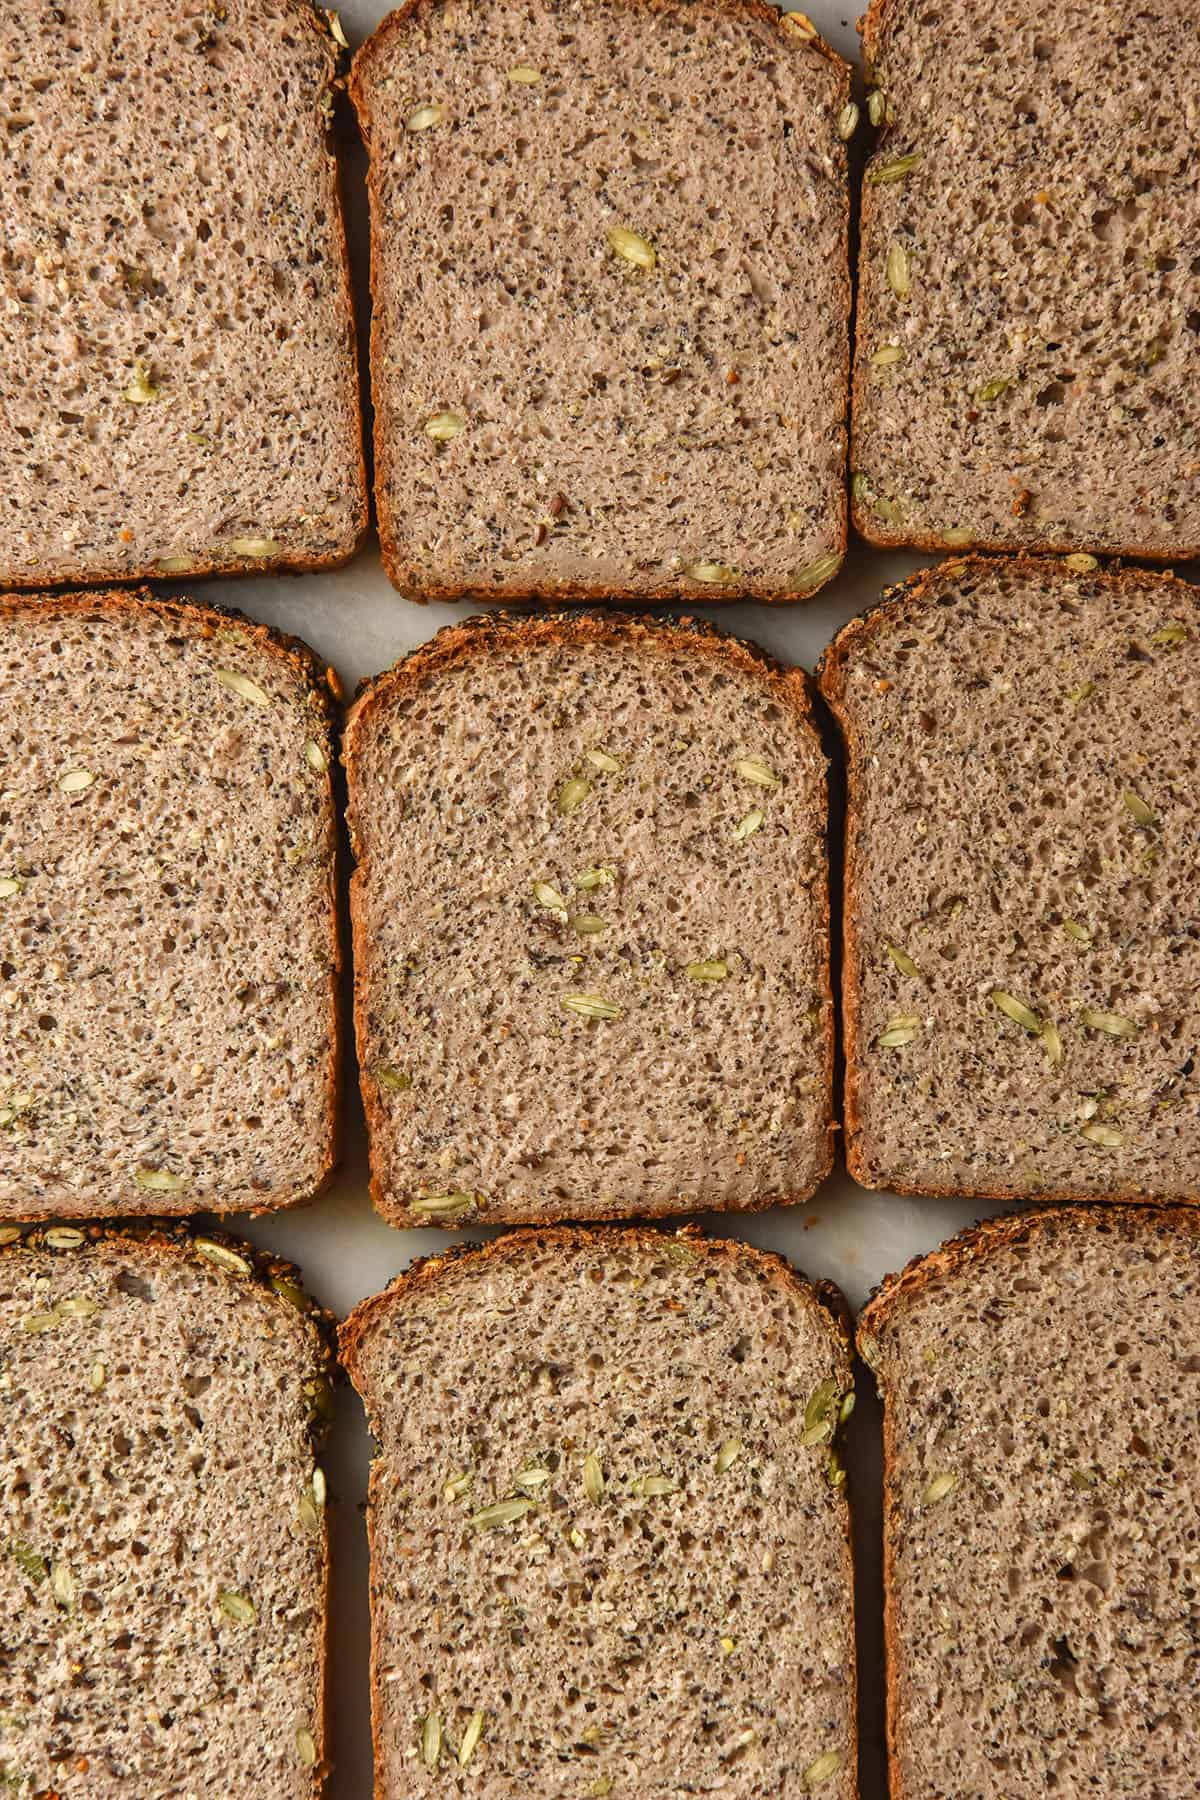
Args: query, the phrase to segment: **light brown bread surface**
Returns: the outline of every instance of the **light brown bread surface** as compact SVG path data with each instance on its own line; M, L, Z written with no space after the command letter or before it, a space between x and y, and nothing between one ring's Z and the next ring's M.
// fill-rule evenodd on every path
M367 522L351 303L336 168L325 138L337 53L325 20L304 0L75 0L43 8L2 0L0 92L6 154L0 192L0 302L5 328L0 367L0 585L17 587L325 566L350 556Z
M592 615L514 620L495 615L446 630L368 687L348 717L345 752L356 872L352 880L358 1045L377 1206L396 1224L612 1217L793 1202L807 1197L830 1168L832 1024L828 977L825 766L801 672L778 669L751 648L701 625Z
M326 671L304 647L233 615L115 590L109 593L0 598L0 1006L0 1217L262 1209L310 1198L329 1171L334 1153L337 1081L335 838Z
M856 527L876 544L1104 550L1176 559L1200 552L1200 168L1194 153L1200 61L1200 14L1192 0L1147 0L1133 8L1073 0L1048 8L1034 0L960 0L930 7L917 0L873 0L863 26L864 55L876 85L869 104L887 121L866 173L863 196L852 444Z
M372 358L376 430L376 485L383 559L395 584L417 600L484 595L586 599L797 600L833 576L845 549L844 473L849 301L846 155L838 124L849 99L849 70L804 23L749 0L501 0L481 11L452 0L413 0L386 20L355 60L351 89L370 151L374 311Z
M0 1490L4 1494L0 1579L4 1627L0 1669L0 1787L6 1793L71 1800L229 1796L231 1800L315 1800L325 1759L324 1682L327 1563L323 1475L314 1464L314 1417L327 1407L329 1357L292 1270L227 1239L119 1236L57 1227L0 1252Z
M991 1221L890 1279L859 1321L858 1346L877 1373L885 1404L885 1544L892 1800L1041 1800L1052 1794L1066 1799L1179 1800L1195 1791L1195 1720L1200 1699L1195 1649L1199 1478L1194 1445L1200 1363L1200 1217L1185 1209L1074 1208Z
M821 688L843 725L849 752L844 981L847 1161L864 1185L925 1194L1200 1200L1200 1094L1194 1064L1200 1033L1200 958L1194 922L1200 858L1195 815L1200 705L1200 608L1195 587L1133 570L1114 575L1062 563L971 559L929 570L841 633L822 664Z
M837 1290L812 1288L783 1262L740 1245L642 1230L558 1231L523 1232L418 1267L357 1309L342 1329L343 1354L379 1445L370 1480L376 1800L442 1793L566 1800L594 1793L678 1796L720 1792L735 1800L781 1800L815 1791L828 1800L854 1800L855 1784L853 1607L844 1478L833 1441L853 1388L842 1306Z

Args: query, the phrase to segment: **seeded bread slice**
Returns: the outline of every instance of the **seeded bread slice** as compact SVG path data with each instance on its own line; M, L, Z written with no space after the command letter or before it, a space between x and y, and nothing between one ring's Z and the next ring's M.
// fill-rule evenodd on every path
M1200 687L1200 593L1165 575L1101 573L1087 557L1069 563L973 559L925 571L840 635L823 661L820 686L846 732L849 760L844 973L847 1163L863 1185L911 1193L1099 1199L1200 1199L1200 952L1194 923L1200 859L1195 813Z
M328 1175L335 1152L338 1071L335 822L331 789L330 672L302 645L236 616L140 593L0 597L0 757L5 765L0 830L0 973L5 1025L0 1037L0 1215L12 1218L261 1209L308 1199Z
M1151 0L1125 9L1072 0L1049 10L1036 0L929 7L920 0L873 0L862 26L873 114L887 123L866 172L861 220L852 456L855 526L875 544L1111 551L1178 560L1200 552L1200 164L1192 152L1200 58L1200 11L1186 0Z
M696 623L579 616L517 619L496 615L448 628L366 688L349 714L345 740L351 834L358 865L351 884L358 1042L376 1205L396 1225L612 1217L795 1202L807 1197L830 1169L832 1023L828 973L825 768L802 672L775 667L750 647Z
M5 355L0 360L0 585L17 587L325 567L347 559L367 525L352 309L337 174L325 133L338 57L325 15L303 0L195 0L183 7L154 0L76 0L62 8L0 0L4 53L0 90L6 154L0 204Z
M504 0L475 11L452 0L413 0L389 16L355 59L350 87L370 153L376 486L382 552L391 580L414 599L459 599L463 594L578 599L794 600L810 594L836 573L845 549L844 476L849 304L846 149L850 72L799 12L782 17L756 0Z
M293 1269L227 1239L173 1237L155 1229L129 1236L59 1226L27 1236L4 1226L0 1268L0 1485L5 1501L0 1589L5 1625L0 1671L0 1788L68 1800L128 1800L129 1796L255 1795L260 1800L316 1800L325 1764L324 1683L328 1560L323 1475L312 1459L329 1395L329 1350Z
M341 1330L342 1353L379 1445L370 1480L376 1800L440 1793L570 1800L585 1794L687 1795L720 1792L735 1800L785 1799L815 1790L832 1800L855 1796L853 1598L844 1475L833 1441L853 1398L844 1301L828 1284L813 1288L781 1260L735 1243L642 1230L552 1230L515 1234L420 1265L356 1309Z
M995 1220L961 1236L887 1282L859 1320L858 1347L877 1373L885 1404L885 1559L891 1788L895 1800L941 1800L948 1794L990 1800L1078 1800L1100 1793L1135 1800L1191 1794L1196 1786L1193 1722L1200 1706L1195 1650L1196 1518L1200 1497L1195 1451L1200 1303L1200 1215L1184 1209L1074 1208Z

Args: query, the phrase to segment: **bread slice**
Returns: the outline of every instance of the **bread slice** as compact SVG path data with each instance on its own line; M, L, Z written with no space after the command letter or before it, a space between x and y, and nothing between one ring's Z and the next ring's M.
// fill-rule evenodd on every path
M1200 1199L1200 1093L1193 1064L1200 1037L1200 956L1194 923L1200 852L1194 820L1200 686L1200 593L1173 578L1131 571L1104 575L1086 557L1067 563L975 559L925 571L838 637L822 664L821 688L843 725L849 753L844 982L847 1162L862 1184L912 1193L1100 1199Z
M446 1790L494 1800L520 1792L554 1800L590 1795L722 1793L734 1800L782 1800L819 1790L823 1800L855 1796L853 1599L844 1475L833 1441L853 1395L843 1302L827 1284L814 1289L781 1260L734 1243L641 1230L558 1230L516 1233L417 1267L356 1309L341 1330L342 1353L379 1445L370 1480L376 1800Z
M456 0L413 0L389 16L355 59L350 88L369 149L373 250L376 495L382 551L391 580L416 600L464 596L789 601L812 593L838 570L845 548L844 470L849 351L847 131L850 72L804 18L746 0L506 0L473 11Z
M338 1069L335 850L328 681L335 679L304 646L236 616L142 593L117 592L0 598L0 756L4 769L0 832L0 1218L251 1209L288 1205L313 1195L334 1159Z
M6 1226L0 1262L0 1484L5 1497L0 1587L5 1626L0 1672L0 1788L70 1800L116 1800L116 1796L256 1796L258 1800L302 1800L319 1795L325 1758L324 1675L328 1559L323 1474L312 1460L321 1417L328 1409L330 1355L293 1270L229 1239L84 1231L60 1226L26 1236Z
M872 117L887 119L863 185L852 445L855 526L875 544L1106 551L1174 559L1200 554L1200 167L1180 129L1178 98L1200 79L1200 14L1179 0L1150 0L1121 12L1088 2L1049 11L1039 0L1015 0L1000 11L984 5L928 7L923 0L873 0L862 26Z
M900 1800L942 1800L945 1795L1032 1800L1048 1795L1183 1796L1196 1789L1191 1726L1200 1704L1195 1652L1195 1591L1200 1572L1194 1521L1200 1497L1194 1442L1199 1360L1194 1327L1200 1305L1200 1215L1185 1209L1075 1208L997 1219L947 1244L886 1283L859 1321L858 1346L877 1373L885 1404L885 1558L892 1793Z
M0 190L4 353L0 360L0 586L30 586L326 567L351 555L367 522L351 300L337 174L325 133L338 57L326 17L304 0L200 0L183 8L163 0L34 8L7 0L0 105L6 127L5 179Z
M830 1169L832 1020L828 977L825 761L813 727L803 673L777 668L751 648L697 623L580 616L510 620L497 615L448 628L366 688L349 714L345 740L351 834L359 865L352 881L358 1045L377 1206L396 1225L615 1217L804 1200Z

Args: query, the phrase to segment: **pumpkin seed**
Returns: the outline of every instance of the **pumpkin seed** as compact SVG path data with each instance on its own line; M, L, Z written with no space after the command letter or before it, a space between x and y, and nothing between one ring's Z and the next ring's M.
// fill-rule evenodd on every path
M1003 990L993 989L990 994L993 1004L1010 1019L1032 1033L1039 1033L1041 1029L1041 1020L1035 1012L1013 995Z

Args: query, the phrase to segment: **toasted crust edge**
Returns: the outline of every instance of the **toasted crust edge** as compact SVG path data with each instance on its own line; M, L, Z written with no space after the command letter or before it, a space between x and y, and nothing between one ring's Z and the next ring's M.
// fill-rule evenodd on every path
M379 409L375 409L373 430L375 507L381 559L390 583L415 604L496 601L504 603L536 601L555 606L568 603L644 606L659 603L710 605L750 601L770 605L792 605L809 599L835 579L841 568L813 587L784 594L770 584L754 583L730 588L681 580L614 587L606 583L562 582L549 587L530 577L480 589L467 582L439 582L421 579L403 560L403 533L390 501L391 444ZM372 371L383 365L382 209L372 137L373 64L414 15L440 4L442 0L408 0L387 14L354 55L347 86L366 150L370 225L370 287L372 302L370 361ZM848 159L843 164L843 191L840 215L842 258L839 311L845 344L837 373L841 398L837 446L843 472L849 455L852 353L851 330L853 287L850 240L851 176ZM842 104L850 99L854 69L817 31L804 40L781 28L780 19L796 15L778 11L764 0L718 0L722 8L772 25L794 54L818 53L830 64L842 83ZM844 562L849 542L849 510L843 481L836 551Z
M755 1266L765 1280L774 1281L817 1314L821 1325L829 1334L848 1378L852 1379L853 1338L850 1309L840 1289L829 1280L812 1281L782 1256L733 1239L707 1236L692 1225L670 1232L639 1223L610 1225L551 1225L520 1229L481 1243L457 1243L431 1257L417 1259L380 1291L360 1302L337 1330L341 1363L362 1400L373 1435L380 1419L359 1358L366 1338L398 1306L438 1285L447 1270L472 1260L483 1266L492 1260L519 1262L529 1249L564 1248L591 1243L601 1255L606 1244L648 1248L675 1240L688 1244L696 1253L728 1264L739 1263ZM841 1541L841 1562L848 1598L850 1729L853 1752L857 1758L857 1717L856 1602L852 1507L843 1486L844 1535ZM372 1599L370 1676L375 1770L374 1800L393 1800L383 1781L383 1747L378 1704L381 1650ZM374 1504L368 1500L367 1515L370 1568L376 1563ZM849 1772L850 1800L858 1800L857 1766Z
M379 1147L386 1128L386 1113L365 1064L369 994L376 963L367 927L366 893L371 871L356 824L368 778L360 774L359 734L364 722L399 693L464 668L474 656L515 643L550 647L561 643L620 642L633 651L681 643L747 677L770 683L818 750L826 769L816 827L823 867L819 926L825 946L817 974L826 1034L822 1092L825 1103L824 1149L812 1180L785 1204L798 1205L810 1198L832 1171L837 1125L834 1090L836 1037L830 937L829 804L827 765L811 695L811 680L803 670L783 665L757 647L704 620L583 611L513 616L494 612L445 626L378 676L363 683L345 718L341 753L347 784L346 820L355 864L348 885L354 967L354 1028L360 1060L359 1084L368 1132L371 1198L376 1209L387 1222L402 1228L440 1223L447 1230L456 1229L456 1221L432 1221L391 1200L385 1154ZM536 1224L556 1222L558 1214L508 1213L498 1206L468 1223ZM642 1214L649 1218L679 1217L690 1209L667 1202ZM750 1213L778 1203L765 1200L729 1210ZM604 1223L620 1222L603 1214Z
M901 1270L883 1278L858 1316L856 1331L857 1352L874 1373L883 1404L883 1554L886 1733L889 1775L893 1800L907 1800L902 1756L903 1738L900 1712L902 1687L902 1628L899 1614L897 1533L888 1476L895 1463L899 1438L888 1398L886 1361L878 1335L886 1331L906 1304L940 1282L964 1274L1012 1244L1038 1236L1049 1224L1060 1224L1071 1229L1160 1233L1169 1228L1200 1237L1200 1214L1184 1206L1098 1205L1092 1206L1040 1206L983 1220L946 1239L938 1248L912 1258Z
M863 739L846 701L846 673L855 656L883 631L903 622L933 602L941 583L962 573L985 574L1007 571L1030 580L1075 582L1080 576L1060 562L1029 556L990 557L968 553L948 558L886 589L881 601L847 623L823 651L815 671L818 690L835 719L846 751L846 805L844 834L843 935L840 990L842 1010L844 1155L848 1173L862 1187L911 1197L950 1198L1018 1203L1026 1198L1041 1204L1081 1203L1153 1205L1158 1198L1152 1189L1114 1190L1108 1195L1093 1189L1045 1188L1033 1195L987 1186L940 1186L908 1183L871 1167L859 1097L865 1083L860 1029L861 973L857 902L862 880L858 836L867 785ZM1200 608L1200 589L1166 571L1095 569L1083 578L1113 583L1114 592L1153 588L1161 592L1164 582L1184 604ZM1195 1194L1173 1200L1172 1205L1200 1205L1200 1185Z
M0 1257L17 1257L29 1249L49 1250L53 1254L68 1257L119 1249L122 1254L196 1262L215 1279L258 1290L265 1304L306 1324L312 1352L310 1370L316 1389L327 1392L338 1367L335 1356L336 1322L332 1314L317 1305L303 1288L300 1268L249 1242L220 1231L200 1232L173 1220L147 1219L129 1223L62 1226L58 1220L20 1230L18 1236L0 1241ZM321 1754L311 1774L311 1800L321 1800L332 1765L330 1757L331 1649L332 1621L330 1604L331 1538L327 1506L319 1517L321 1572L317 1600L321 1615L315 1700ZM251 1265L248 1277L224 1268L194 1247L205 1240L235 1253ZM327 1436L328 1422L316 1405L309 1420L308 1437L315 1458ZM46 1242L46 1232L64 1228L83 1231L85 1244L62 1249ZM278 1281L301 1292L308 1304L299 1308L272 1286ZM5 1224L0 1231L18 1230Z
M330 958L329 987L329 1043L326 1079L330 1126L320 1145L320 1168L312 1190L278 1198L267 1197L248 1214L253 1217L269 1211L284 1211L307 1203L325 1190L337 1168L341 1146L344 1033L340 985L344 962L339 920L338 871L339 813L333 789L333 771L336 763L338 706L343 691L336 671L301 639L254 620L235 609L185 597L159 597L144 589L86 589L69 591L0 593L0 619L26 611L40 619L75 616L94 610L135 623L147 614L191 630L206 638L232 626L252 641L255 649L284 666L302 682L314 702L312 724L326 758L324 781L330 833L324 863ZM154 1215L185 1215L220 1210L216 1196L205 1195L198 1204L172 1206L168 1196L156 1196ZM4 1212L0 1224L40 1221L46 1217L45 1201L23 1210ZM88 1217L87 1202L81 1200L70 1212L57 1215L64 1221Z

